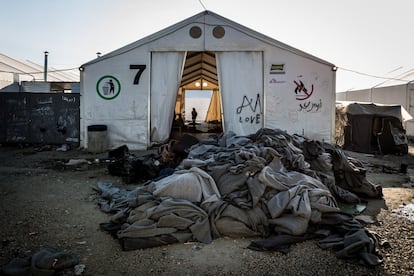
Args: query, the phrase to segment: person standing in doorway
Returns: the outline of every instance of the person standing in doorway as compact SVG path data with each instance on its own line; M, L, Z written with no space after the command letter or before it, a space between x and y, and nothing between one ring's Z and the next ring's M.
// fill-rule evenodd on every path
M193 128L195 128L197 115L198 115L196 110L197 109L193 108L191 113L192 115L192 122Z

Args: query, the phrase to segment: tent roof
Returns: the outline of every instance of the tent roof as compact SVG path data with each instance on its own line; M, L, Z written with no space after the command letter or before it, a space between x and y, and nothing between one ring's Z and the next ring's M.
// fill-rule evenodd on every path
M196 81L207 81L214 86L218 86L217 68L216 67L215 54L212 52L188 52L186 60L184 67L183 75L181 83L182 86L186 86ZM210 84L209 89L212 89Z
M343 111L352 115L368 115L387 116L394 117L404 122L414 118L407 112L403 106L399 105L387 105L375 103L360 102L344 101L337 101L336 106L341 108Z
M43 81L44 75L44 67L30 61L25 61L14 59L1 53L0 54L0 73L7 73L31 76L34 81ZM75 74L60 70L57 70L53 68L49 68L47 77L49 82L79 82L79 76Z
M391 78L375 85L373 88L380 87L387 87L392 86L403 85L414 82L414 69L411 69L404 72L393 78Z
M306 53L262 34L221 16L210 11L206 10L164 29L130 44L88 62L81 66L84 67L98 62L103 60L117 56L135 49L145 44L162 38L179 29L194 23L204 23L203 17L210 16L222 21L224 24L244 33L244 34L285 50L330 66L334 66L333 64ZM186 85L197 80L206 80L215 85L218 83L215 62L215 56L213 52L204 51L206 52L188 52L187 60L185 66L182 79L182 85Z

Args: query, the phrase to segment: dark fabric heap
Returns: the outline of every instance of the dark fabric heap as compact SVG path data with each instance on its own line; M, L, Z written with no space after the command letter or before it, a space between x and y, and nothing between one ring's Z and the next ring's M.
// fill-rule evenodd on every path
M153 180L160 176L164 176L172 173L171 169L174 169L183 159L187 157L190 147L199 142L197 138L186 133L180 140L171 140L168 144L162 145L159 149L158 154L149 154L142 156L138 156L130 152L127 146L124 145L112 150L108 154L108 159L110 162L108 166L108 170L111 175L122 177L124 183L130 184L149 180Z
M25 275L38 276L50 276L69 268L72 268L80 262L77 259L66 253L60 252L55 249L51 248L43 248L37 252L32 255L26 258L17 258L13 259L10 263L1 268L0 273L2 275L10 275L21 276Z
M144 248L178 242L195 241L207 243L215 238L223 236L261 238L248 247L255 250L278 250L286 252L290 244L309 239L317 239L320 247L334 249L338 257L351 261L373 266L382 263L376 249L379 244L378 238L367 230L351 216L342 213L338 207L337 200L349 203L359 202L361 197L382 198L382 188L365 180L365 170L360 162L349 157L339 148L333 145L311 140L299 135L290 135L283 131L271 129L262 129L250 136L237 136L233 133L225 133L218 137L211 137L193 145L173 173L147 182L131 191L124 190L107 183L98 183L97 190L101 195L102 199L99 203L103 211L114 214L110 222L101 224L101 228L113 234L121 243L124 250Z

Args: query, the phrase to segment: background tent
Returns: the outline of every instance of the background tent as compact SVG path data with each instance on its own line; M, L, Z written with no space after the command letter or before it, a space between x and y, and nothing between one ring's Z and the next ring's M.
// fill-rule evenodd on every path
M414 68L398 76L393 79L389 79L369 88L358 90L352 90L336 93L336 99L340 101L370 102L386 105L402 105L410 114L414 114ZM408 137L414 136L414 120L410 120L403 123Z
M406 154L408 150L408 144L406 135L402 123L413 118L401 105L382 105L370 103L344 102L337 102L336 107L336 126L335 137L336 143L345 149L358 152L388 154L392 153L397 154Z

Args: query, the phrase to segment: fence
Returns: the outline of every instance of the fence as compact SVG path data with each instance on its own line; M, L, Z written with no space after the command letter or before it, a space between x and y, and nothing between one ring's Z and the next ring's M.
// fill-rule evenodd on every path
M10 93L4 92L0 94L0 143L18 143L41 144L79 144L80 116L80 95L69 93Z

